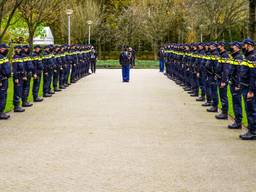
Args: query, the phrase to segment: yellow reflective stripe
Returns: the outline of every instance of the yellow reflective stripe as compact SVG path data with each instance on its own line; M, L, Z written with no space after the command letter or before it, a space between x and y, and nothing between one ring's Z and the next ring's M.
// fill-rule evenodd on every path
M0 59L0 64L3 64L8 62L10 61L6 58L2 59Z

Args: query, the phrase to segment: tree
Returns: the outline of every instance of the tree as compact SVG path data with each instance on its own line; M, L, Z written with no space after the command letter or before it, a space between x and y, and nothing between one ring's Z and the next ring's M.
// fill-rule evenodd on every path
M255 15L256 9L256 1L254 0L249 0L249 36L253 39L255 39L256 27L256 13Z
M45 23L53 23L57 20L59 13L60 15L61 5L62 0L25 0L23 4L19 7L19 9L22 15L22 17L26 23L28 28L29 34L29 43L31 47L33 44L33 39L36 31L39 26Z
M25 0L0 0L0 42L1 42L8 29L10 25L14 15L17 10L23 2Z

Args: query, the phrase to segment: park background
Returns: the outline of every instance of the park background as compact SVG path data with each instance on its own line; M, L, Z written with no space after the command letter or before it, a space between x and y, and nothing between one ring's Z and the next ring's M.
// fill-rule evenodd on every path
M119 68L118 57L120 50L123 45L128 45L134 48L137 52L136 68L158 68L157 53L160 46L167 42L184 43L218 41L241 41L248 36L255 40L256 12L256 0L145 0L40 0L0 0L0 43L6 43L11 46L9 57L11 59L13 46L17 44L30 44L32 47L36 38L45 38L47 33L44 28L49 27L53 35L55 44L67 44L69 38L71 44L86 44L89 42L96 47L99 55L98 68ZM12 110L13 84L11 78L9 84L8 101L6 111ZM229 101L232 105L231 97L229 91ZM230 106L230 114L233 115L233 110ZM70 25L68 25L68 18L70 18ZM68 34L70 28L70 39ZM42 88L39 94L42 95Z

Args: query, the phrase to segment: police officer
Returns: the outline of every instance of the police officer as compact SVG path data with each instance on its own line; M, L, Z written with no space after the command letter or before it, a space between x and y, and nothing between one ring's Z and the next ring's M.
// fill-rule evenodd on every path
M122 51L119 57L119 62L122 67L122 72L123 82L129 82L130 78L130 58L128 50L129 49L125 46Z
M43 64L41 54L42 52L41 47L40 45L36 45L32 54L32 59L34 64L33 81L33 96L34 102L41 102L44 100L40 97L39 96L39 92L42 75L43 69Z
M208 77L210 83L210 87L212 96L212 107L208 109L207 108L207 112L218 112L218 100L219 102L218 95L218 79L215 72L216 66L218 65L218 61L219 53L217 49L217 44L215 43L211 43L210 47L211 55L211 59L209 63L208 63L206 67L208 71L209 74Z
M11 75L11 65L8 59L7 60L8 50L9 47L5 44L0 44L0 120L5 120L10 118L10 116L4 112L6 104L7 99L8 83L8 79Z
M246 105L246 111L248 122L248 131L244 134L240 135L241 140L256 140L256 87L256 69L255 65L256 61L256 53L254 48L255 44L254 41L248 38L244 40L244 44L243 53L244 51L246 61L245 64L241 63L240 70L240 81L241 89Z
M53 51L54 57L52 59L54 64L53 67L53 84L54 92L59 92L62 90L58 88L59 79L60 71L62 68L62 62L60 52L60 48L59 46L55 46L53 49Z
M214 117L217 119L228 119L228 102L227 91L230 74L232 66L226 61L229 59L229 55L227 51L225 49L225 44L224 42L220 42L218 45L218 49L219 51L220 57L217 63L217 65L215 65L215 76L217 80L219 89L221 103L222 105L222 112Z
M92 73L96 73L96 67L97 57L97 53L93 46L92 45L90 56L91 71Z
M161 47L158 53L159 62L159 66L160 72L164 72L165 60L165 54L164 49L165 48Z
M230 44L231 49L231 53L233 62L231 63L233 64L232 66L230 78L230 88L232 96L233 106L234 113L235 117L234 122L232 125L228 125L228 128L231 129L241 129L242 127L242 99L241 95L240 76L240 65L243 60L243 57L240 52L242 44L238 42L234 42Z
M23 87L22 102L22 106L25 107L30 107L34 104L28 102L28 98L30 90L30 86L32 75L33 75L34 67L31 57L31 51L29 45L24 45L26 46L23 46L22 56L24 63L25 73L25 77L23 79Z
M49 88L51 84L51 78L50 74L52 65L52 58L50 48L52 48L48 45L44 48L43 61L42 59L43 63L43 83L44 81L43 86L43 97L51 97L52 95L51 93L50 95L50 91Z
M14 53L12 63L13 74L14 92L13 102L14 108L14 112L23 112L26 110L22 108L21 109L20 102L21 98L22 100L23 82L23 81L26 77L26 73L22 55L22 47L18 45L14 47Z

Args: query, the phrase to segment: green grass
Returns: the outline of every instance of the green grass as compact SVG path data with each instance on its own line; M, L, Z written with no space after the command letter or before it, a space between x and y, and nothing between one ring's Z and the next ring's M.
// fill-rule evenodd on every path
M141 69L155 69L159 67L159 63L158 61L150 60L136 60L136 68ZM98 60L97 64L97 68L110 69L114 69L121 68L121 67L118 60Z

